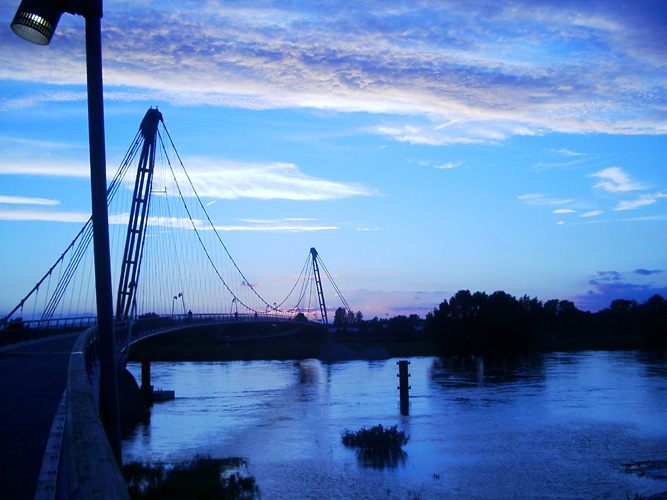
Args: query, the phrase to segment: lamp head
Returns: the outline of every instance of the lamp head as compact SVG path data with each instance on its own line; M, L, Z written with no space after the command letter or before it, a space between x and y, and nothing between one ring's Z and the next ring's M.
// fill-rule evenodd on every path
M12 30L22 38L30 42L41 45L48 45L55 31L58 22L64 10L62 3L60 1L38 0L22 0L22 1L11 24Z

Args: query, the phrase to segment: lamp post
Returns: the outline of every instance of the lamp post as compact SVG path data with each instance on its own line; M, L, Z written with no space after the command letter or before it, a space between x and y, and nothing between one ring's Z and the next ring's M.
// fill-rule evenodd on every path
M108 221L102 74L101 35L102 0L22 0L11 25L13 31L25 40L41 45L48 45L63 12L84 16L85 20L89 141L93 236L97 313L97 324L100 349L100 413L112 449L118 463L121 464L121 449L113 322L112 284L111 279Z

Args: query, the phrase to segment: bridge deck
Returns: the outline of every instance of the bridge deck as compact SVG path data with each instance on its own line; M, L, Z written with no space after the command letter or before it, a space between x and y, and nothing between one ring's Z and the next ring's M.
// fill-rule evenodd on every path
M0 414L0 498L33 498L53 417L66 384L66 377L70 351L78 334L72 334L12 348L4 348L0 353L0 399L2 407Z

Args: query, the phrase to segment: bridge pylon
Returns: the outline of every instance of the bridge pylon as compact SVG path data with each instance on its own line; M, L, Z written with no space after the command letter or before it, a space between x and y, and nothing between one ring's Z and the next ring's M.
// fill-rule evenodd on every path
M312 259L313 274L315 278L317 292L320 310L322 321L324 325L328 325L328 317L320 274L318 260L318 254L317 250L313 247L311 247L310 251Z
M131 206L117 295L116 319L125 319L129 317L136 293L139 277L146 226L148 215L155 162L157 129L159 122L163 121L162 114L156 109L150 108L146 113L140 125L140 129L143 140L143 144L138 166Z

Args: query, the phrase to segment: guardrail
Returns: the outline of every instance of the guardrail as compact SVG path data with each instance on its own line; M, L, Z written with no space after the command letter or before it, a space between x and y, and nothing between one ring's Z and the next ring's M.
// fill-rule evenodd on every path
M15 343L71 333L83 330L91 327L96 324L96 317L85 316L70 318L56 318L48 320L24 320L19 318L9 321L0 322L0 345L7 345Z
M278 315L269 313L247 314L225 314L192 314L168 316L151 316L139 317L132 322L131 329L131 335L125 334L127 341L123 348L127 345L149 337L170 331L174 331L193 327L223 324L252 323L282 323L295 321L292 315ZM117 333L116 338L120 342L123 337L122 333ZM119 332L123 330L117 326L115 331Z
M58 486L58 490L65 498L104 498L125 499L129 498L126 484L108 441L99 413L99 366L97 360L96 328L92 327L80 334L70 355L67 382L67 413Z

